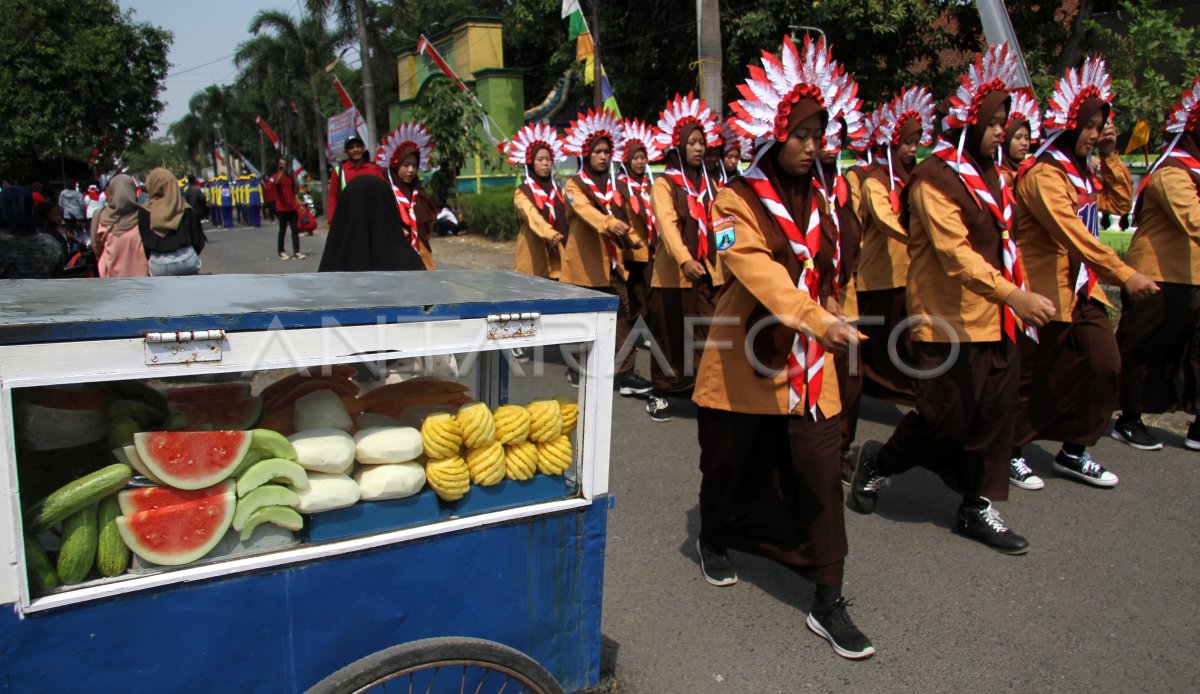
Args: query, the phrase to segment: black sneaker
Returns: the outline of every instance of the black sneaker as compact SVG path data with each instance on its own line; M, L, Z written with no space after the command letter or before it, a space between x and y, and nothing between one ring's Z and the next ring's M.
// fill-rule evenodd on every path
M1150 451L1159 450L1163 448L1162 442L1152 435L1140 418L1125 421L1118 419L1112 429L1110 434L1112 438L1122 442L1136 449ZM1200 440L1196 446L1200 449Z
M1184 443L1186 448L1193 450L1200 450L1200 422L1195 421L1189 426Z
M1113 487L1120 481L1116 475L1106 470L1092 459L1089 453L1085 451L1081 456L1077 457L1060 450L1056 456L1053 465L1055 470L1061 474L1095 486L1104 487Z
M831 606L823 609L814 608L806 620L806 624L810 630L827 640L838 655L850 659L864 659L874 654L875 650L869 639L858 629L849 616L846 608L851 604L840 596Z
M960 505L957 516L955 531L963 536L977 540L1002 553L1013 555L1025 554L1029 547L1028 541L1007 527L998 513L985 498L985 506Z
M1010 473L1009 478L1010 484L1026 490L1039 490L1044 488L1044 482L1039 476L1035 475L1031 468L1027 464L1026 459L1022 457L1015 457L1010 460Z
M652 383L633 371L618 375L616 384L620 395L627 397L639 397L647 395L652 391Z
M721 587L735 584L739 580L725 549L709 545L698 539L697 546L703 576L712 585Z
M646 407L646 411L653 422L667 422L671 420L669 404L666 398L653 396L649 398Z
M887 479L879 473L877 465L877 457L881 447L877 442L868 442L860 448L858 460L854 470L850 485L849 505L851 509L863 514L872 514L875 510L879 488Z
M580 383L580 374L576 371L568 367L565 374L566 379L571 386L579 387Z

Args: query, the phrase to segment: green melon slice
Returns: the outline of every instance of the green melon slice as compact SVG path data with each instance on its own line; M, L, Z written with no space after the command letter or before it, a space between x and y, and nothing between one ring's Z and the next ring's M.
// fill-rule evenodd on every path
M166 485L185 490L203 489L222 481L231 475L249 449L252 437L248 431L220 431L160 432L138 432L134 437L136 452L149 471Z
M307 473L301 466L294 462L276 458L271 458L256 463L245 471L237 481L237 493L239 497L245 497L250 491L276 480L283 481L297 489L306 489L308 485Z
M290 441L283 434L267 429L253 429L251 449L261 451L270 454L264 457L287 459L295 461L297 457L296 451Z
M250 491L243 497L239 499L232 524L234 530L241 531L245 525L248 517L260 508L271 506L297 507L300 502L298 495L292 490L282 486L270 484L266 484Z
M248 430L257 423L262 413L263 405L262 397L257 396L244 396L224 399L189 402L172 402L170 406L172 411L181 413L191 429L205 429L210 427L214 430Z
M235 509L236 497L232 489L221 493L176 505L121 516L116 519L117 528L126 545L143 560L163 566L179 566L193 562L205 556L219 544L231 524Z
M239 539L243 542L249 540L258 526L264 523L271 523L291 531L297 531L303 528L303 519L295 510L287 506L276 506L261 507L250 514L239 534Z

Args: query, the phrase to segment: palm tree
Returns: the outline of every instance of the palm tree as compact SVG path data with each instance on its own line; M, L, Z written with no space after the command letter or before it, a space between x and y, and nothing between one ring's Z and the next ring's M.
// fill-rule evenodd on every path
M332 11L336 16L343 31L353 27L358 37L365 113L368 132L368 151L372 151L377 143L376 116L376 100L374 79L370 61L371 55L368 33L368 10L366 0L306 0L306 6L312 14L323 17Z

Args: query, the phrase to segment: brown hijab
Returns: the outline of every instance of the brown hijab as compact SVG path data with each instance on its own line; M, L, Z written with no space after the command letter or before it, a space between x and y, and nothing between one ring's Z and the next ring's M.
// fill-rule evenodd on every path
M150 172L145 183L150 199L144 207L150 215L150 230L162 239L178 230L185 211L189 208L180 195L178 183L172 174L164 168L156 168Z
M106 188L106 206L94 218L92 230L94 234L100 226L104 226L113 237L118 237L137 226L138 220L138 206L136 200L136 187L134 181L130 176L123 174L118 174L111 179Z

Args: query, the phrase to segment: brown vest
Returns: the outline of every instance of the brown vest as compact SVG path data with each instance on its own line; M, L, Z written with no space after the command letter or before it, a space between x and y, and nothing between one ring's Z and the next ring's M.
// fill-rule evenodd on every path
M1002 245L1001 231L993 215L983 203L977 202L965 184L947 163L936 157L931 156L915 168L909 183L902 194L901 223L908 229L910 211L908 194L916 180L924 180L948 197L961 209L962 220L968 232L967 239L972 249L997 270L1003 270ZM999 189L991 189L992 195L999 199Z

